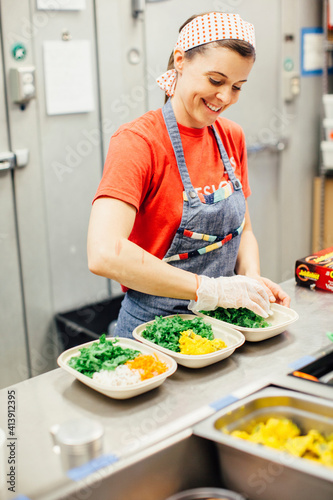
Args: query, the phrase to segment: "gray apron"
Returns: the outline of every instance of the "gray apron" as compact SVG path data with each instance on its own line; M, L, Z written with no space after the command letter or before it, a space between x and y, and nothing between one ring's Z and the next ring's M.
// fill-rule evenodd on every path
M239 247L241 233L244 225L245 205L245 200L240 182L236 177L227 154L216 130L212 127L224 167L229 179L225 186L208 195L198 195L191 182L185 161L180 134L171 103L170 98L162 109L163 115L173 148L184 189L183 198L183 211L180 226L163 260L176 267L198 274L203 274L210 277L233 276ZM128 290L124 297L115 329L111 334L123 337L132 337L132 332L138 325L154 319L155 316L187 313L191 313L187 308L189 301L162 297L146 294L132 290Z

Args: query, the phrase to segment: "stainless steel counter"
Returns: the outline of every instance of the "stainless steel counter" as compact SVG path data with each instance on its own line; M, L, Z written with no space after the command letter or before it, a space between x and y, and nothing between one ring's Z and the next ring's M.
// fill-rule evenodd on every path
M84 417L99 421L105 428L105 454L115 454L120 460L115 464L107 467L108 472L129 460L136 453L138 457L146 448L174 435L178 432L186 429L225 405L231 398L244 396L276 380L287 387L291 378L286 375L299 365L299 360L330 348L331 344L325 333L333 330L333 294L297 287L292 279L281 285L292 297L291 307L299 313L299 320L286 331L276 337L257 343L247 342L230 357L212 366L196 370L179 366L176 372L159 388L130 400L113 400L94 391L74 379L60 368L0 391L0 426L5 432L9 442L7 408L9 391L15 391L16 408L15 417L15 474L16 494L6 491L4 498L12 499L20 494L32 499L64 498L66 490L74 490L76 486L63 471L59 455L55 454L49 430L51 426L73 418ZM305 391L333 399L333 388L321 386L319 393L315 383L301 381ZM8 469L8 447L5 451L5 467Z

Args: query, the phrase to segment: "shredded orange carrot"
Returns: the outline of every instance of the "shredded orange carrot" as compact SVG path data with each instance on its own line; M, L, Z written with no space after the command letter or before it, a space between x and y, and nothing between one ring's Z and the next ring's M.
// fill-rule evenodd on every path
M140 374L142 380L148 379L165 372L169 368L166 364L160 361L156 355L140 355L133 359L124 363L131 369L135 369L139 370Z

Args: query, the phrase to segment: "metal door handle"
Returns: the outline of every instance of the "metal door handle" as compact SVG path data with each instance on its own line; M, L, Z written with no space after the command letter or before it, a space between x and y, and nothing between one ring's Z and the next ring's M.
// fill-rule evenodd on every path
M132 15L134 18L138 18L139 16L145 12L145 0L132 0Z
M15 154L12 152L2 152L4 153L0 153L0 170L9 170L13 168L14 168L16 162L15 161Z
M21 168L27 165L29 160L29 149L21 149L14 152L9 151L0 153L0 171L8 170L12 170L16 168Z
M247 152L248 154L261 152L264 151L276 152L280 152L287 148L289 142L287 138L282 137L270 142L265 143L265 142L258 143L252 144L247 147Z
M7 170L11 169L11 163L9 162L0 162L0 171Z

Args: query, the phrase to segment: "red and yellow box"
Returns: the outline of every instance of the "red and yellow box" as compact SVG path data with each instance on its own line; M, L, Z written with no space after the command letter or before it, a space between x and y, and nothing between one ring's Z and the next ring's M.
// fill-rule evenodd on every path
M325 249L304 258L298 259L295 266L295 273L296 283L301 286L322 289L328 291L333 292L333 247Z

